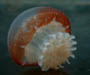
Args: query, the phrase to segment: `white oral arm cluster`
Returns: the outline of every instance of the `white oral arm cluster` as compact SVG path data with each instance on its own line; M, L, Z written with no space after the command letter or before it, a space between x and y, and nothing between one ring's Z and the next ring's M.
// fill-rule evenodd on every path
M57 21L52 21L51 23L38 29L35 34L32 40L25 48L25 56L27 60L27 62L29 62L31 64L35 62L38 62L39 66L41 67L43 71L45 71L49 69L59 69L57 68L62 67L62 63L63 65L66 61L69 65L71 63L68 60L69 56L70 57L74 58L75 57L72 53L72 51L75 51L76 49L77 48L73 46L77 44L73 39L75 39L75 37L65 32L62 32L64 29L61 24L56 22Z

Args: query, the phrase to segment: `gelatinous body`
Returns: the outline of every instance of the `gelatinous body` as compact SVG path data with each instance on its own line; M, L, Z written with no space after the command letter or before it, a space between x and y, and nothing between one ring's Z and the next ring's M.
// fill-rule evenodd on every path
M70 56L73 56L72 51L73 50L75 50L75 48L73 48L73 45L77 43L74 40L73 42L74 36L71 35L71 28L70 23L68 19L63 13L56 9L47 7L42 7L44 8L36 8L39 10L34 15L29 17L25 20L17 30L14 36L12 41L9 43L9 47L11 56L16 63L22 65L37 65L41 66L42 70L47 70L51 68L54 69L58 69L61 65L62 64L66 62Z

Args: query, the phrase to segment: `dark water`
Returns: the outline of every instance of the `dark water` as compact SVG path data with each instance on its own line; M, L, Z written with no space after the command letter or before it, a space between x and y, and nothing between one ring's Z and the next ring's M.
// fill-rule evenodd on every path
M54 74L59 75L90 75L90 5L62 5L56 4L52 3L54 4L30 4L19 6L0 4L0 75L28 75L32 74L31 75L35 74L44 75L51 75L49 74L56 75ZM77 48L78 46L78 50L75 52L73 53L77 56L76 57L73 61L73 59L70 59L71 64L69 65L65 64L65 68L57 71L50 71L43 73L45 72L41 72L39 67L22 67L15 64L11 59L8 52L7 41L7 37L9 28L11 23L16 16L20 13L26 9L34 7L36 7L37 6L49 6L60 9L63 12L67 15L70 20L72 28L72 32L75 36L76 34L76 39L78 43Z

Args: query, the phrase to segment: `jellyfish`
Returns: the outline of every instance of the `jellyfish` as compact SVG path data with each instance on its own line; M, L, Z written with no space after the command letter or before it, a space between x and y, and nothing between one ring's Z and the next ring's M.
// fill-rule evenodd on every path
M55 8L47 7L35 7L37 8L32 8L27 10L22 13L12 22L8 35L8 44L9 52L13 61L20 65L25 66L40 66L42 71L46 71L50 69L55 69L63 68L62 63L63 65L66 61L69 65L70 63L68 59L69 59L69 57L75 58L75 55L72 53L77 49L74 45L78 44L77 43L75 40L75 36L71 34L71 27L70 22L67 16L59 10Z

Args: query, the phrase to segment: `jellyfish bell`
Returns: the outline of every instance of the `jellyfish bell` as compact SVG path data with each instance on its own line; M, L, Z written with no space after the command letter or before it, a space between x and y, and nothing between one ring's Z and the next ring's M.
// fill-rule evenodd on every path
M71 63L68 60L69 57L74 57L73 53L71 52L76 50L76 48L72 46L77 44L76 43L73 39L75 39L75 35L74 37L71 33L71 27L70 23L68 19L65 15L65 14L58 10L54 8L46 7L37 7L35 8L34 8L27 10L21 14L15 19L11 25L8 35L8 45L10 54L13 60L18 64L24 66L38 66L38 65L43 69L41 70L45 71L49 69L56 69L59 67L57 66L62 67L62 64L66 63L64 62Z

